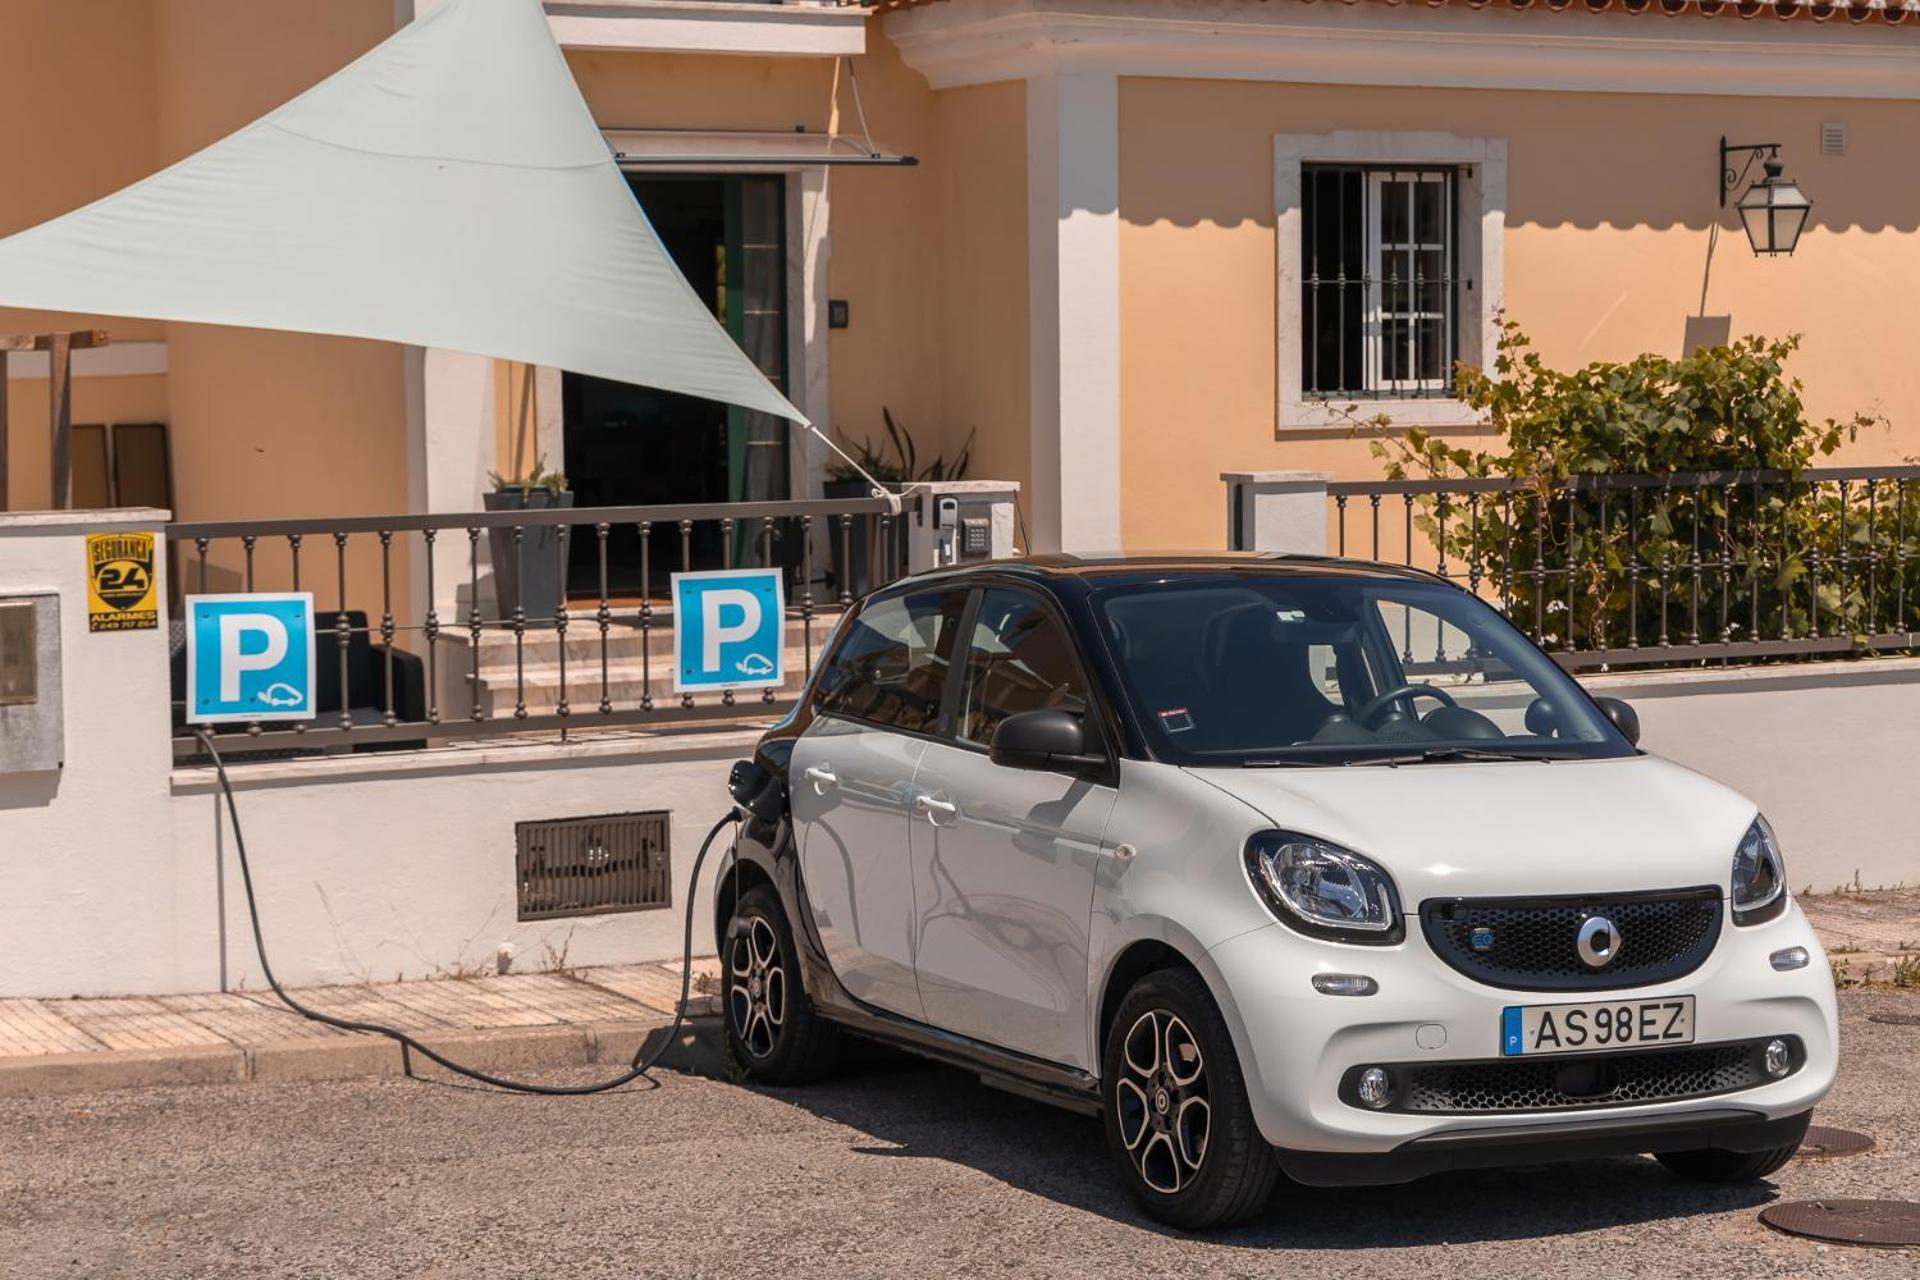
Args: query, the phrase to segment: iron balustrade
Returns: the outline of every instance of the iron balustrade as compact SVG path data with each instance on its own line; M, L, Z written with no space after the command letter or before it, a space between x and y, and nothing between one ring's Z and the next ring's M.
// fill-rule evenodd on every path
M1662 474L1579 475L1562 478L1495 477L1329 483L1338 552L1427 569L1489 600L1568 669L1920 650L1920 466L1815 468L1799 471L1726 470ZM1470 667L1472 655L1447 655L1437 635L1428 661L1410 632L1403 656L1420 672Z
M243 758L321 750L622 726L763 718L789 705L819 652L818 626L863 594L905 574L911 504L897 516L883 498L525 510L170 524L166 530L177 595L222 591L311 591L336 653L341 703L310 722L244 725ZM655 640L671 640L675 619L662 602L674 571L776 566L785 568L786 624L799 623L801 670L788 673L785 687L699 695L673 692L671 643L656 655ZM551 614L530 615L525 607L524 549L535 534L553 529L560 604ZM355 637L364 637L379 671L378 723L355 723L350 704L350 653ZM517 558L516 599L487 601L483 535L504 530ZM415 662L424 665L425 714L406 717L396 699L396 666ZM591 538L595 589L569 597L567 586L573 545ZM401 569L424 576L423 611L410 620L395 597ZM464 568L451 609L442 611L442 559L450 543ZM555 684L552 708L529 708L529 663ZM501 715L486 705L509 660L513 708ZM181 720L176 690L175 759L194 758L200 749ZM718 564L695 564L695 534L718 532ZM467 681L469 695L457 711L444 706L445 677ZM351 581L349 564L377 561L377 585ZM634 535L631 563L609 548L617 532ZM616 568L635 586L630 596L609 587ZM611 657L623 639L638 650L637 659ZM490 672L483 650L491 648L502 666ZM614 666L638 662L638 679ZM464 656L442 651L464 643Z

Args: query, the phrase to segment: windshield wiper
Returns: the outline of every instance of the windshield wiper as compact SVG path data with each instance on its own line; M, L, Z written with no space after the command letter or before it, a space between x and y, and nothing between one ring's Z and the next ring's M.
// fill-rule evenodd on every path
M1319 768L1336 767L1344 762L1336 760L1319 760L1307 758L1292 758L1263 757L1243 760L1239 767L1246 768Z
M1567 758L1566 754L1520 753L1468 747L1435 747L1416 752L1406 752L1349 760L1345 762L1350 766L1370 766L1381 765L1392 767L1430 763L1463 761L1506 762L1531 762L1550 763L1557 758Z

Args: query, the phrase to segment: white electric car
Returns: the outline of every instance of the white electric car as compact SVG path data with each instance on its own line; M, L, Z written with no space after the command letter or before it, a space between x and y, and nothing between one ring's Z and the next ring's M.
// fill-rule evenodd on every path
M1791 1155L1836 1072L1836 1009L1828 962L1787 887L1780 848L1753 802L1636 747L1637 717L1623 702L1592 698L1494 610L1454 584L1414 571L1335 559L1216 556L1188 558L1038 559L934 571L879 591L841 623L800 705L735 772L734 793L750 816L716 888L730 1050L752 1078L795 1083L828 1069L843 1031L883 1039L979 1073L989 1084L1102 1114L1115 1170L1147 1214L1194 1229L1257 1211L1281 1176L1318 1185L1397 1183L1452 1168L1650 1152L1680 1177L1738 1182L1768 1175Z

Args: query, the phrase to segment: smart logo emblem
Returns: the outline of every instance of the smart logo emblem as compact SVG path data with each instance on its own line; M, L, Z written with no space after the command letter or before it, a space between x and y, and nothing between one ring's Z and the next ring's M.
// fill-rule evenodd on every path
M311 593L253 593L187 596L187 720L197 723L308 720L315 718L314 689L313 598Z
M775 568L673 574L672 581L675 641L675 692L774 687L784 683L784 590L781 570Z

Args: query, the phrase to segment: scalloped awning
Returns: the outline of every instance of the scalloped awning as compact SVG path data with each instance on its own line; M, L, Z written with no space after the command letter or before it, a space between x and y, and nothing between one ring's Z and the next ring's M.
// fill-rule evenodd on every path
M1854 23L1874 21L1896 26L1910 19L1920 29L1920 0L1840 0L1826 3L1819 0L1294 0L1298 3L1378 4L1393 7L1427 7L1506 8L1518 11L1537 9L1559 12L1570 10L1682 16L1791 19L1804 16L1818 23L1839 18ZM877 0L873 8L881 12L959 0ZM1277 3L1283 0L1252 0L1258 3Z

